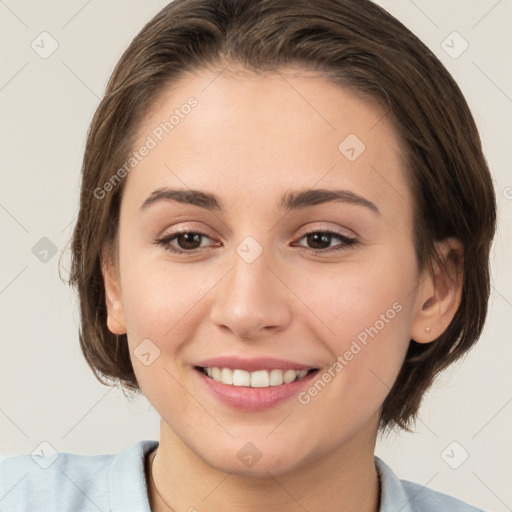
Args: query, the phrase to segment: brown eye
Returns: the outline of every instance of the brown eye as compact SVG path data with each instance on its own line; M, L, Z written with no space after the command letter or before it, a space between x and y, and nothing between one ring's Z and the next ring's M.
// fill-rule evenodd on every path
M202 235L197 233L183 233L175 236L174 238L180 248L189 250L198 248L200 245ZM196 248L196 246L199 242L199 244Z
M315 253L328 252L345 249L355 245L357 242L355 238L351 238L337 232L329 230L323 231L314 231L304 234L301 239L306 239L307 244L313 249ZM338 239L341 243L339 247L336 246L330 247L332 239Z
M192 231L180 231L167 236L157 241L156 243L164 247L165 249L175 253L184 253L188 252L191 253L205 247L201 247L201 242L203 238L210 238L205 233Z

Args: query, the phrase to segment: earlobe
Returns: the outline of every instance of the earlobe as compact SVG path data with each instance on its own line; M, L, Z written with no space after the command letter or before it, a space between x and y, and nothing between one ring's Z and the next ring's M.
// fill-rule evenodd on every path
M416 313L411 332L411 338L418 343L429 343L435 340L446 330L456 313L461 301L463 282L463 246L457 239L449 238L437 243L440 258L444 263L444 270L434 261L434 276L427 271L422 279L417 296Z
M119 273L116 265L108 250L104 250L102 256L102 273L105 290L105 297L107 312L107 328L114 334L121 335L126 333L126 324L122 300L121 289L119 281Z

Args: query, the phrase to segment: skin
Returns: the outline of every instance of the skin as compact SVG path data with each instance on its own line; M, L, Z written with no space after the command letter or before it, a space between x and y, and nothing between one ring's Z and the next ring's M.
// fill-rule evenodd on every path
M306 70L288 69L272 74L256 75L238 70L194 73L183 78L161 96L139 127L136 147L192 95L199 103L129 174L122 197L117 258L112 263L105 250L103 270L107 299L109 330L120 335L127 332L132 361L141 390L161 417L160 443L151 472L161 498L150 480L148 491L152 510L251 511L378 511L379 485L373 458L380 408L401 367L410 339L423 343L431 342L447 328L460 302L461 280L450 286L440 273L433 276L419 271L414 254L411 193L407 188L399 138L381 106ZM353 340L398 301L402 310L305 406L294 397L268 411L246 413L223 404L204 389L192 365L203 359L221 355L272 356L320 368L320 375L348 350ZM285 191L346 188L376 204L379 215L360 205L332 202L286 213L279 208L279 199ZM140 212L140 205L159 187L197 189L217 194L225 205L225 212L211 212L195 206L162 200ZM153 242L180 229L207 233L196 245L173 241L174 248L203 247L190 254L174 254ZM356 245L335 252L332 248L344 245L336 236L317 246L303 234L330 229L359 240ZM348 134L356 134L367 148L355 161L349 161L337 148ZM147 367L132 352L146 338L160 349L160 356ZM251 264L240 257L235 248L250 235L264 250ZM248 441L255 445L263 457L252 467L245 467L236 454ZM442 254L461 249L456 239L439 243Z

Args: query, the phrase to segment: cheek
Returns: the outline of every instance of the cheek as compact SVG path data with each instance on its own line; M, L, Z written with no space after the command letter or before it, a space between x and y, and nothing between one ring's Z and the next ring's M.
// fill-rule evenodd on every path
M316 277L315 284L311 282L304 286L311 309L322 322L315 321L319 326L315 335L328 347L333 359L333 363L324 379L332 383L331 390L329 399L345 401L352 411L375 409L380 405L391 388L404 359L409 343L413 315L412 304L416 273L414 258L407 260L392 254L387 258L383 255L374 265L340 267L334 279L331 274L322 278ZM321 382L317 387L323 389Z
M338 354L352 339L358 338L363 344L366 338L378 335L383 339L393 338L392 333L397 334L410 320L408 309L413 295L411 291L415 285L415 267L405 260L397 258L393 264L391 254L387 261L382 257L374 263L366 265L358 264L342 265L335 271L326 272L302 281L300 294L307 298L307 304L312 312L325 323L324 333L332 333L332 344Z
M129 332L137 335L160 340L166 339L166 343L175 338L174 334L187 320L187 316L193 309L202 296L206 295L212 284L208 284L207 280L202 278L200 273L193 270L193 266L183 264L183 269L177 262L169 262L160 254L150 252L144 255L142 250L138 257L135 252L125 257L121 264L121 268L123 296L123 304Z

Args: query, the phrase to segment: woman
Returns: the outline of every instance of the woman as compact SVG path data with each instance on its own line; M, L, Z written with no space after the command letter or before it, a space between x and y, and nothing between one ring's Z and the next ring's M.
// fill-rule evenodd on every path
M489 252L495 229L495 196L472 115L457 85L433 54L397 20L368 0L271 0L175 0L146 25L121 57L91 124L83 164L80 210L74 233L71 283L78 289L81 308L80 343L87 361L100 381L119 383L127 390L143 393L161 416L160 441L140 441L121 454L92 457L61 453L54 463L21 481L10 493L10 510L33 510L34 504L50 510L176 511L261 510L356 511L479 510L454 498L400 479L374 453L377 433L395 427L410 429L422 398L436 376L475 345L484 325L489 293ZM2 460L2 488L8 489L35 465L28 456L14 456Z

